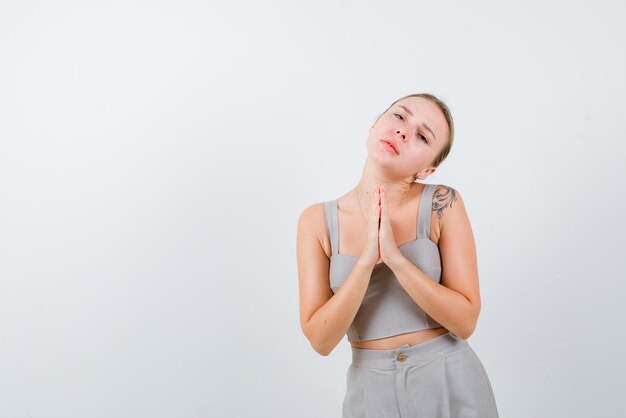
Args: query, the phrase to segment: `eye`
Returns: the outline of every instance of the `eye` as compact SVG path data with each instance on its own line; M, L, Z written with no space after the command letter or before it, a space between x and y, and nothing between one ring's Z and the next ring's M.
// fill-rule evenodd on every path
M428 142L425 136L423 135L418 134L418 137L422 139L422 141L428 144ZM399 119L404 121L404 117L402 115L395 113L393 114Z

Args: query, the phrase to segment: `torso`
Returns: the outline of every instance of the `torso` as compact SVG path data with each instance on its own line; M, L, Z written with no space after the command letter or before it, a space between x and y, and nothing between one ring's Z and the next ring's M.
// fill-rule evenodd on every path
M340 229L339 234L340 241L339 246L341 254L360 255L365 245L366 236L365 221L364 216L359 207L346 201L351 199L352 191L338 198L338 221ZM395 241L399 245L416 239L416 226L419 201L424 187L423 183L414 183L410 192L397 208L393 205L390 209L392 220L392 228ZM371 349L394 349L406 344L413 345L426 341L448 332L447 328L439 327L412 332L374 340L351 342L352 347ZM440 233L440 224L437 216L431 216L430 234L429 239L438 245ZM324 231L324 250L330 259L331 253L331 246L326 233Z

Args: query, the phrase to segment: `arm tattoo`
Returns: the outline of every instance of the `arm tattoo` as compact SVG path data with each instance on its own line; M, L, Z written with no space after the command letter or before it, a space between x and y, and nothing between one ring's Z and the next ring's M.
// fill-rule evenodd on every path
M457 200L456 196L456 192L453 188L443 185L439 185L435 190L433 200L433 210L436 210L438 218L442 218L444 209L449 206L452 207L453 202Z

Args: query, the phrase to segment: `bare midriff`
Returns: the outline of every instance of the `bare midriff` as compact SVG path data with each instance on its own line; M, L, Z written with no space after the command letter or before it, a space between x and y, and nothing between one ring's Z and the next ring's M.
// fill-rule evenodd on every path
M448 330L444 327L434 328L426 329L414 332L397 335L380 339L364 341L351 342L350 344L355 348L374 349L385 350L394 349L402 346L408 344L412 346L429 340L446 333Z

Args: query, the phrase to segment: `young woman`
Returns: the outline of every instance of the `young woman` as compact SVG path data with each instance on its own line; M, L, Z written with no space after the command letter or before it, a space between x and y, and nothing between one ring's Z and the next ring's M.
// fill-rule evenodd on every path
M467 341L475 329L481 307L475 245L472 230L460 193L451 187L418 182L433 173L450 152L454 135L453 120L448 107L432 94L411 94L395 101L370 127L366 145L368 154L360 181L353 189L337 199L311 205L302 212L298 223L297 246L301 327L312 347L326 357L346 334L351 345L352 362L347 372L347 389L343 403L343 417L429 417L436 418L459 417L496 418L498 414L495 398L486 370Z

